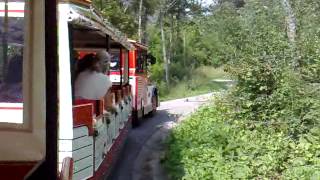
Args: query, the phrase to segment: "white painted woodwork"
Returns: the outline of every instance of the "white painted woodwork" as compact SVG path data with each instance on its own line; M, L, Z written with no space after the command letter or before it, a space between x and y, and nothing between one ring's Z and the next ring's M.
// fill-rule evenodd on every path
M80 127L74 128L74 132L73 130L74 135L74 139L84 136L88 136L89 132L88 128L85 126Z
M86 146L92 145L93 143L93 138L90 136L86 136L81 138L75 139L73 141L73 145L72 143L73 149L73 151L80 149Z
M86 157L77 161L74 161L74 174L76 174L77 172L81 172L80 171L89 167L92 166L93 158L93 156L89 156L87 157Z
M72 157L74 161L74 173L73 178L76 179L86 179L92 176L93 176L93 168L94 154L93 149L94 151L93 142L93 137L89 135L88 127L84 126L82 127L78 127L73 129L75 137L72 141Z
M72 128L73 130L72 102L72 98L71 94L72 90L71 86L70 59L70 50L68 22L69 4L59 4L58 8L59 14L58 31L59 37L58 41L59 45L58 47L59 59L59 78L60 80L58 85L59 99L60 100L59 107L59 139L73 139L73 133Z
M93 156L90 156L88 157L78 161L74 162L74 170L73 179L78 180L87 179L93 176L93 163L92 165L93 160ZM91 166L87 164L91 163Z
M108 141L107 124L102 121L102 117L101 119L97 121L95 125L96 125L95 129L98 133L98 135L99 136L95 137L95 161L94 159L95 166L95 170L97 170L102 162L103 162L104 158L105 150L105 146L107 145Z
M77 173L73 174L73 179L76 180L82 180L90 178L92 175L89 176L88 174L92 174L93 170L94 171L92 166L88 168L81 171Z
M109 137L111 137L111 144L114 138L115 140L116 136L116 119L114 114L112 114L108 117L110 118L110 123L108 127L109 131L108 130L109 134Z
M91 146L86 146L88 147L84 147L76 151L73 151L72 154L73 160L76 161L82 159L82 158L93 154L93 147Z

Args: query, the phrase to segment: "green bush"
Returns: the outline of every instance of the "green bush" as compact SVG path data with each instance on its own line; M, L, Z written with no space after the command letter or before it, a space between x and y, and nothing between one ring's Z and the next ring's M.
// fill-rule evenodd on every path
M233 119L234 115L233 105L225 102L221 102L215 105L211 105L203 108L186 120L178 127L173 131L167 142L168 148L166 155L163 161L165 166L169 173L171 179L258 179L316 179L320 178L319 174L320 166L320 130L319 126L311 129L308 133L301 135L298 139L292 138L285 131L281 131L277 128L272 128L274 124L263 124L256 123L254 129L247 124L253 121L244 121L240 119Z
M229 3L222 3L215 12L222 14L212 16L213 22L226 28L224 32L215 27L215 31L221 33L225 40L223 44L228 46L227 50L233 52L227 55L219 52L221 59L228 64L224 67L231 77L237 80L237 85L224 97L215 101L215 104L203 108L186 120L178 127L174 129L167 143L168 149L164 160L164 164L172 179L320 179L320 88L319 81L320 63L319 59L320 55L318 39L319 29L318 10L319 2L311 0L306 3L301 0L290 1L297 15L297 19L299 30L295 45L289 42L286 33L286 14L280 1L273 0L269 1L247 0L243 8L237 9L232 8Z

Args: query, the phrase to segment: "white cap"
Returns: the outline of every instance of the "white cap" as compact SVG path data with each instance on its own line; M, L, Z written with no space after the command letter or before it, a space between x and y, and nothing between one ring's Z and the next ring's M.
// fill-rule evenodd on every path
M101 51L98 51L96 55L97 55L98 59L104 62L108 62L111 61L111 56L108 52L104 50L99 50Z

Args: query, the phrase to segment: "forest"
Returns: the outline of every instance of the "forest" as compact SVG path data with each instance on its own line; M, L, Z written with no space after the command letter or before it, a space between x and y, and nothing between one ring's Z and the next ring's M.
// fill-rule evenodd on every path
M211 12L214 8L213 6L198 0L105 0L95 0L94 4L108 20L130 38L138 40L148 45L150 52L157 58L157 63L149 68L151 80L157 84L162 99L173 98L178 97L179 92L189 91L186 95L194 95L194 93L201 93L216 89L225 88L223 85L216 83L208 83L208 79L213 78L202 71L205 69L214 70L222 65L215 49L219 49L218 36L210 30L212 25L209 21ZM213 74L213 77L219 77L226 75L220 68L217 72ZM172 97L162 97L168 94L172 94ZM196 78L192 78L195 74ZM172 92L171 90L177 90Z
M151 78L155 81L162 92L167 92L178 84L191 78L198 67L214 67L224 71L236 84L224 94L218 97L209 105L200 110L174 129L167 142L169 148L162 162L172 179L320 179L320 17L320 0L218 0L210 5L203 6L203 1L189 0L134 0L130 1L108 0L94 2L109 21L131 37L142 41L149 45L151 51L157 58L157 63L150 68Z

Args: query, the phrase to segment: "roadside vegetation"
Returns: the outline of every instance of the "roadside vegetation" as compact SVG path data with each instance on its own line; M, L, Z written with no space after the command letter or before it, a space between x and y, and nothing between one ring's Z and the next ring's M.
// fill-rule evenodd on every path
M320 178L320 87L319 14L320 2L315 0L293 0L283 1L273 0L269 1L253 0L239 1L221 1L207 18L207 23L212 25L210 30L213 34L218 33L221 38L216 42L225 47L220 52L226 70L237 83L227 94L205 107L174 129L167 143L168 149L163 162L171 179L310 179L315 180Z
M228 89L229 81L228 83L217 81L215 80L229 80L230 78L227 74L222 68L216 68L208 66L203 66L191 71L193 71L191 77L190 75L189 79L186 78L182 80L177 80L173 83L171 88L167 88L166 83L159 83L158 86L160 94L160 99L161 101L181 98L199 95L202 94L224 90Z
M305 131L299 123L290 121L274 121L268 122L244 118L238 118L239 114L235 112L230 102L215 102L217 104L204 107L194 114L175 129L167 141L168 149L165 157L163 161L165 167L169 173L170 179L205 179L209 180L216 179L304 179L317 180L320 176L320 158L319 156L320 128L309 126L307 132L301 133L295 131Z

